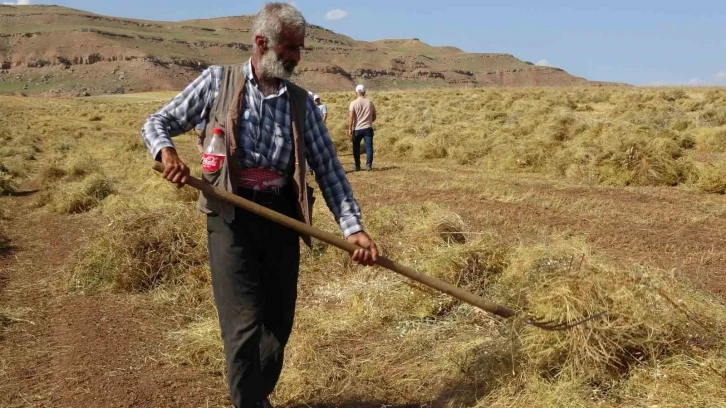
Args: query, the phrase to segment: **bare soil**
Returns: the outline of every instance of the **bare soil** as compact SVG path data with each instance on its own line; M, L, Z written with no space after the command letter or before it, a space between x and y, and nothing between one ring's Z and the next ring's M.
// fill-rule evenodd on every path
M99 223L85 216L60 216L36 213L28 208L33 196L6 198L2 203L14 208L9 228L14 248L0 259L0 306L10 310L26 310L21 320L10 324L0 335L0 407L199 407L226 406L225 388L221 377L204 374L192 368L171 366L163 356L166 333L170 330L169 312L147 296L126 294L70 295L61 288L60 269L70 254Z

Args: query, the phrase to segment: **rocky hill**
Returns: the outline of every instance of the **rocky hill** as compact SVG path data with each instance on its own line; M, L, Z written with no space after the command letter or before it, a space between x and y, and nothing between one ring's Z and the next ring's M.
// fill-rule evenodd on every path
M180 89L211 64L229 64L244 61L249 57L251 48L250 28L252 16L242 16L175 22L161 22L110 17L57 6L20 6L0 5L0 92L14 92L82 95ZM360 82L377 89L447 87L604 85L573 76L558 68L537 66L508 54L471 54L454 47L434 47L415 39L380 40L372 42L358 41L312 24L308 29L303 59L297 71L295 81L315 91L347 90Z

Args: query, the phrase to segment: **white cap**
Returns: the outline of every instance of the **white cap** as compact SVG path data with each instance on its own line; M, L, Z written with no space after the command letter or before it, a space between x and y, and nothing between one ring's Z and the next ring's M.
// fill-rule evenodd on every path
M320 98L320 96L316 94L313 96L313 100L321 99Z
M360 84L358 85L357 85L355 89L357 93L365 93L366 91L366 89L364 85Z

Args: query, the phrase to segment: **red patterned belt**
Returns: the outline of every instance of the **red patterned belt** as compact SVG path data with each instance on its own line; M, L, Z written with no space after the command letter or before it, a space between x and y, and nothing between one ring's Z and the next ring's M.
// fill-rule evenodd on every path
M249 168L240 171L239 178L239 186L257 191L274 191L278 190L286 185L287 178L278 173L268 169Z

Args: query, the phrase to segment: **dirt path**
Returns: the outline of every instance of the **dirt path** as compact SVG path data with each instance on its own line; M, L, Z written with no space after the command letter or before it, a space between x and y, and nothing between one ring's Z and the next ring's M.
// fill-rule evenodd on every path
M163 320L169 313L147 296L105 294L90 296L73 296L59 288L58 271L72 251L94 227L94 221L85 216L57 216L32 212L29 208L32 196L1 198L0 204L12 209L7 228L15 248L0 257L0 308L15 312L20 318L0 330L0 407L204 407L227 406L222 378L203 374L191 368L169 366L162 354L164 350L164 334L169 330L171 322Z

